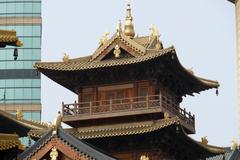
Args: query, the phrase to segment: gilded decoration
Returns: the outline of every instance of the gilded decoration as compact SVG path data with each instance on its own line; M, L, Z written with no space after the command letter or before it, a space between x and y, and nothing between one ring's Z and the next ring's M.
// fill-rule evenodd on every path
M124 31L125 35L129 37L129 38L133 38L135 35L134 27L133 22L133 18L131 14L131 7L129 3L127 6L127 14L125 22L125 29Z
M113 53L114 53L115 58L119 58L121 53L121 51L119 45L116 45Z
M117 28L117 32L120 33L122 32L122 25L121 20L119 20Z
M202 144L207 145L208 143L207 136L205 136L201 138L201 140Z
M17 108L16 115L17 120L23 120L23 114L22 110L18 109Z
M68 56L65 52L63 58L64 59L62 59L64 63L68 63L69 61L69 54Z
M99 43L100 47L101 45L105 45L107 42L109 38L108 39L109 33L110 32L104 32L101 37Z
M58 154L58 152L56 148L54 147L53 147L50 153L51 160L57 160Z
M164 119L169 119L170 117L169 113L168 112L164 112Z
M150 31L149 41L151 41L155 38L159 39L160 37L159 31L158 30L156 26L152 24L151 24L149 29Z
M56 134L58 128L61 127L62 117L61 112L59 111L57 116L53 124L54 125L53 129L54 127L53 134Z
M238 145L237 141L233 140L231 143L231 150L235 150L238 149Z
M150 160L148 156L144 155L141 155L140 160Z

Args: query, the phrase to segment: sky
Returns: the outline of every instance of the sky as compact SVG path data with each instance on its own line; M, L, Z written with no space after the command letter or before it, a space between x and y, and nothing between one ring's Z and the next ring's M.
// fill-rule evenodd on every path
M149 27L152 23L157 26L161 35L161 39L165 48L174 45L181 64L186 68L193 68L194 74L209 79L216 80L220 83L219 94L217 97L214 89L202 92L193 96L186 96L180 106L195 114L196 120L196 134L191 136L196 140L200 140L202 136L207 136L209 144L221 146L230 146L232 140L237 140L240 134L237 128L237 122L236 57L236 51L235 18L234 5L225 0L132 0L131 3L134 21L135 31L139 36L149 35ZM42 0L42 16L43 20L42 37L42 61L61 61L65 52L72 58L80 57L92 54L97 47L101 35L105 32L110 32L110 37L116 30L119 18L124 23L127 1L123 0L89 0L85 1L75 0ZM42 120L47 122L56 119L57 111L61 110L61 103L72 103L77 99L77 95L42 75L42 90L41 94L42 102Z

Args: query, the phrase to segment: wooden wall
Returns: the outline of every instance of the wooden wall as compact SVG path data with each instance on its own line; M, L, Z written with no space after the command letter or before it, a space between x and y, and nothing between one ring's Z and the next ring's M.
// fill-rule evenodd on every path
M179 98L172 92L167 88L162 86L158 86L150 81L137 81L135 82L119 84L104 85L98 86L92 86L84 87L78 90L78 100L79 102L100 101L112 99L121 99L135 97L150 95L157 95L162 94L165 98L166 99L179 105Z

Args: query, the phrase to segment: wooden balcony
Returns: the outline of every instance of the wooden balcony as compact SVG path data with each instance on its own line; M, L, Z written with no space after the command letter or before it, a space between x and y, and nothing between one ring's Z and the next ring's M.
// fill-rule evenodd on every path
M101 101L86 102L70 104L62 104L63 122L70 124L74 122L97 120L113 118L126 117L142 115L155 114L160 115L160 113L167 112L170 117L177 116L179 117L182 125L188 133L195 133L195 116L175 104L170 100L162 95L152 95L148 96L140 97L135 97L123 99L117 99Z

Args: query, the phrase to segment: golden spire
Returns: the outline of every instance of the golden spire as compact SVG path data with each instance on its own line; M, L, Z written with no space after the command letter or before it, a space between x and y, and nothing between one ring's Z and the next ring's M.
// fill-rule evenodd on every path
M127 6L127 14L125 22L125 29L124 31L125 35L129 37L129 38L133 38L135 35L134 27L133 22L133 18L131 14L131 7L129 3Z

